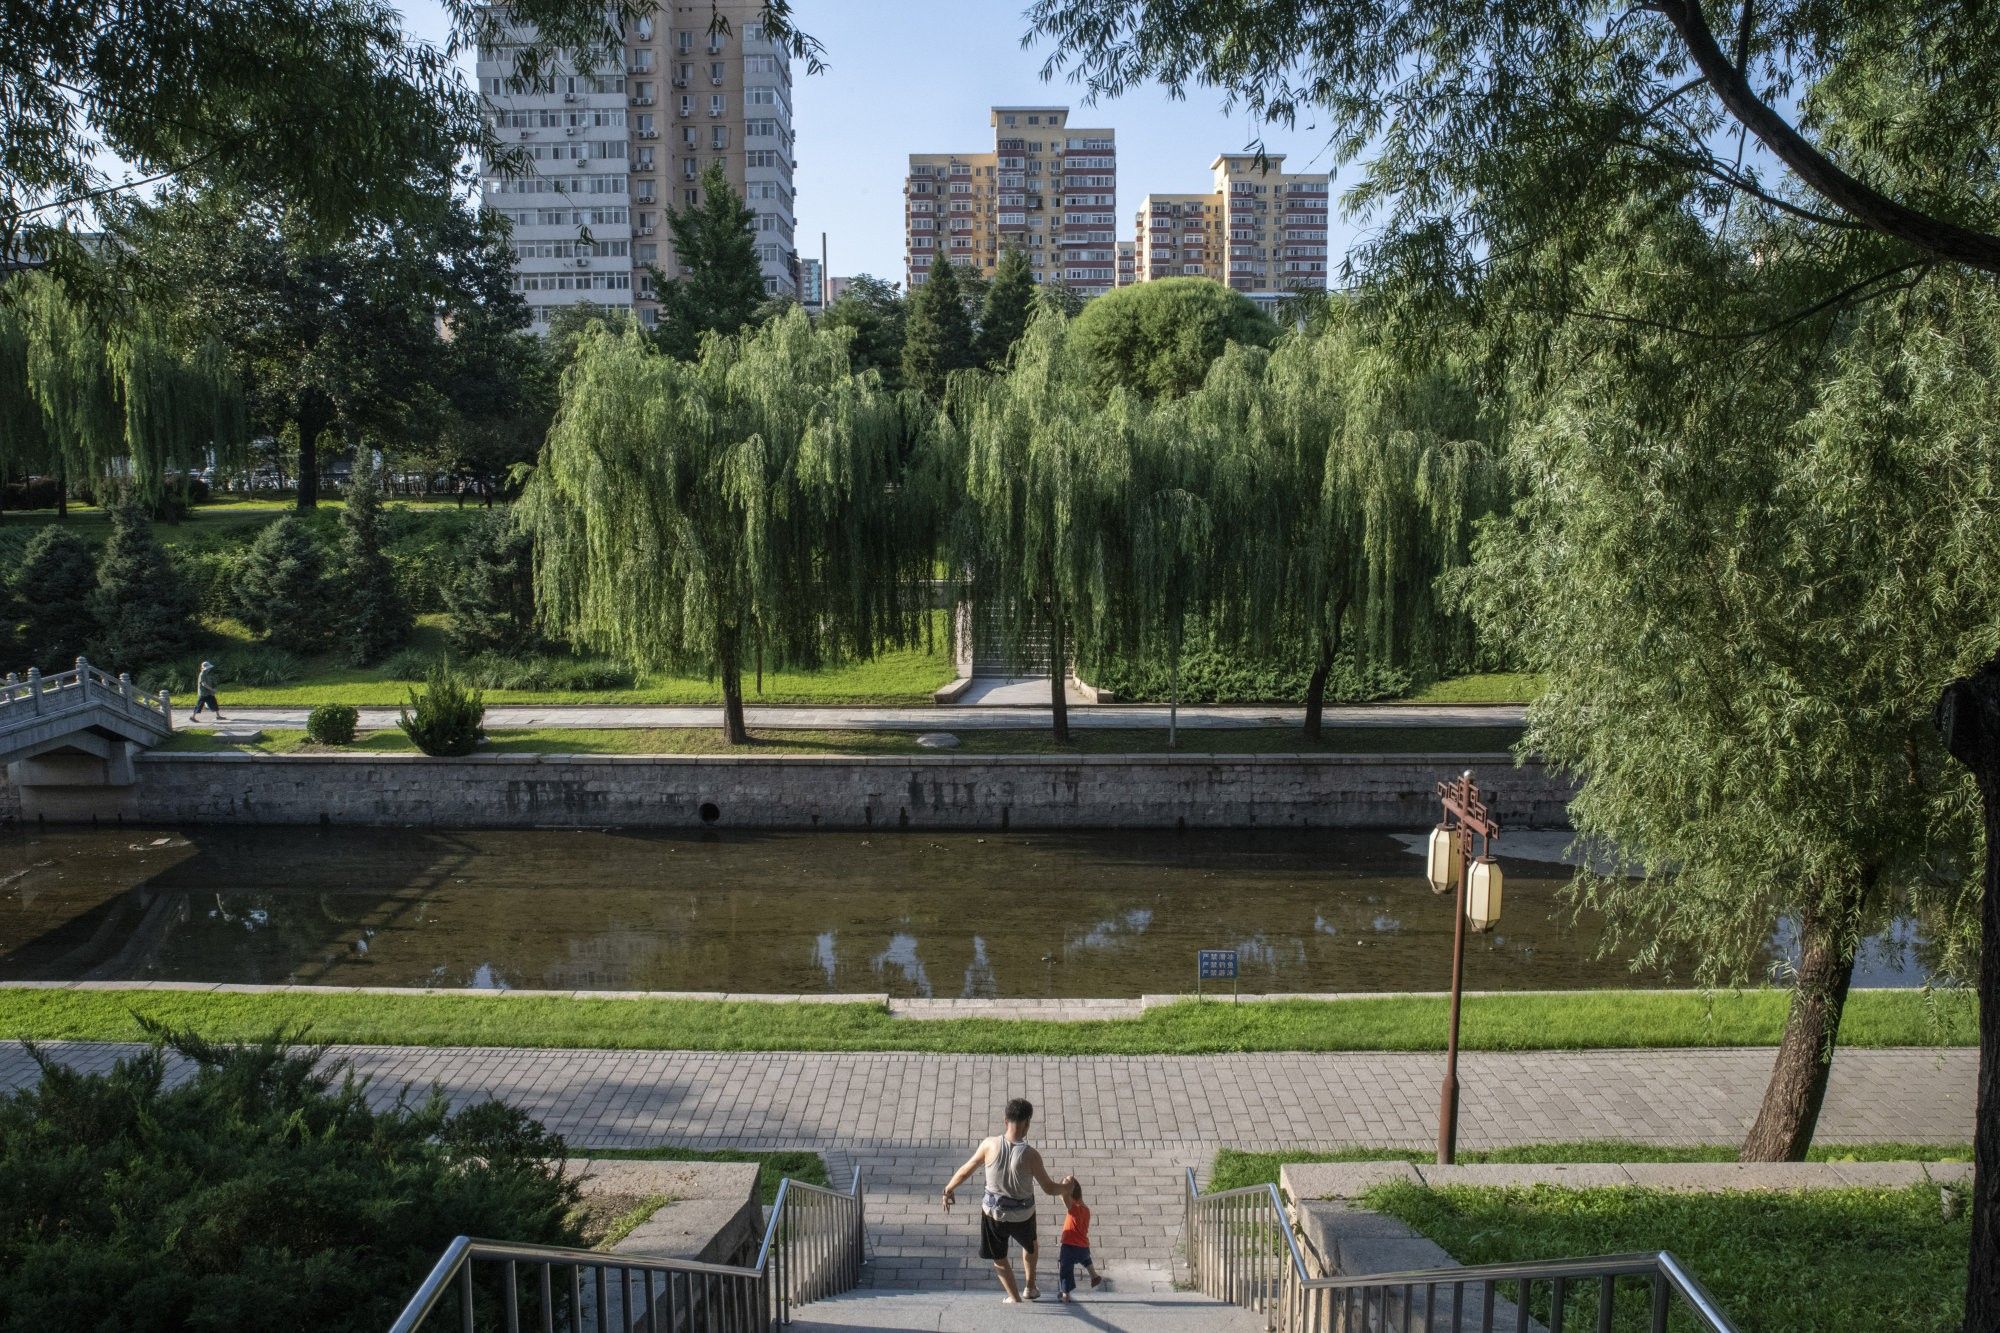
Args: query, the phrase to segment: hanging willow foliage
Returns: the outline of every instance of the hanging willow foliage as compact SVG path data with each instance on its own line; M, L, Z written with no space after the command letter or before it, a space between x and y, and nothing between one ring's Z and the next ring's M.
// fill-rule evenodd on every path
M1017 653L1038 633L1047 633L1055 735L1068 738L1062 686L1072 651L1088 659L1101 644L1117 641L1121 589L1131 570L1131 502L1135 453L1147 426L1147 409L1123 389L1106 396L1092 386L1069 340L1068 319L1045 300L1015 350L1013 368L1003 377L962 379L958 384L965 448L965 507L957 532L962 566L971 572L974 593L992 626Z
M242 386L220 347L211 340L188 354L174 348L151 317L143 313L126 317L108 331L56 281L38 274L18 278L0 306L0 471L54 469L69 479L98 478L129 489L144 502L155 500L168 473L198 466L211 456L224 465L240 461L247 450L247 416Z
M40 404L33 393L28 374L30 333L25 313L16 305L0 302L0 478L22 471L40 470L48 465L50 448Z
M1226 582L1234 604L1226 620L1256 635L1275 627L1310 644L1316 660L1307 700L1307 732L1317 735L1326 677L1341 651L1358 649L1383 662L1434 669L1463 662L1472 651L1469 624L1440 603L1439 578L1469 563L1473 524L1505 503L1504 483L1491 446L1492 429L1461 366L1410 363L1376 338L1355 311L1334 310L1318 329L1293 335L1272 355L1264 377L1265 476L1233 490L1229 529L1265 549L1236 556L1241 568ZM1242 397L1241 376L1223 375L1204 389ZM1226 402L1208 410L1219 421L1241 408Z
M852 373L845 332L813 329L797 309L752 333L708 339L694 364L657 355L636 332L619 338L599 329L585 341L565 377L561 407L521 508L536 538L536 601L550 630L646 669L712 668L722 676L726 729L734 742L744 740L739 667L760 644L784 663L813 667L915 641L923 631L934 541L911 513L934 505L905 459L905 436L895 404L874 372Z

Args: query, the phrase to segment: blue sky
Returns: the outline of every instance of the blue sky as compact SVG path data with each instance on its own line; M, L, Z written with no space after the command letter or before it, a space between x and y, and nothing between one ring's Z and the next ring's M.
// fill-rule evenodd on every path
M1195 89L1181 103L1150 87L1083 112L1081 92L1065 82L1044 83L1039 73L1049 48L1023 49L1020 0L794 0L797 22L826 46L828 71L815 77L795 68L797 243L802 255L818 255L821 231L827 232L831 271L840 276L866 271L900 282L903 273L901 188L909 152L991 151L988 109L995 104L1066 104L1079 108L1073 123L1111 126L1118 132L1119 238L1131 239L1132 215L1148 192L1190 192L1209 188L1209 164L1218 152L1241 151L1259 131L1242 113L1225 112L1220 94ZM1287 153L1287 170L1326 170L1325 137L1302 126L1290 133L1271 128L1264 135L1267 151ZM407 19L417 35L441 41L445 20L434 0L408 0ZM1335 272L1354 232L1336 218L1329 237L1329 270ZM1336 198L1346 180L1335 178Z

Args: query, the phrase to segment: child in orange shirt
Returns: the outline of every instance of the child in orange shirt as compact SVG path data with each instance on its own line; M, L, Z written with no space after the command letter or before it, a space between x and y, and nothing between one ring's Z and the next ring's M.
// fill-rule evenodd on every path
M1066 1205L1066 1218L1059 1237L1059 1301L1068 1302L1075 1285L1075 1269L1080 1265L1089 1274L1091 1287L1095 1289L1102 1281L1092 1261L1088 1231L1092 1211L1083 1203L1080 1183L1072 1179Z

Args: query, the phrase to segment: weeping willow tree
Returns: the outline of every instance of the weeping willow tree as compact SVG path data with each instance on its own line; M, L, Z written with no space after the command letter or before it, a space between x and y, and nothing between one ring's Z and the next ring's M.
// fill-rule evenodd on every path
M1346 307L1330 313L1317 330L1294 334L1272 356L1264 378L1268 445L1257 455L1267 478L1234 489L1230 527L1241 535L1242 575L1231 583L1237 623L1268 627L1309 645L1313 663L1306 696L1305 732L1319 740L1328 678L1341 653L1357 650L1386 663L1432 670L1464 659L1471 647L1469 623L1441 603L1440 578L1469 563L1475 522L1504 503L1504 483L1490 446L1491 427L1469 385L1471 377L1450 363L1413 364L1372 333L1360 312Z
M108 351L123 410L125 463L135 496L149 505L157 501L168 474L178 471L183 477L212 453L221 465L239 464L246 458L249 434L244 394L237 374L219 345L209 338L187 355L173 348L155 322L144 316L119 331Z
M875 372L852 372L846 332L814 329L796 308L754 332L708 338L692 364L657 354L639 334L588 333L565 376L561 407L520 507L535 540L535 588L539 613L551 631L646 669L712 669L721 679L727 740L744 743L741 667L760 645L791 666L816 667L918 641L927 618L926 584L935 547L908 513L935 502L909 479L900 414Z
M964 423L964 500L955 535L960 567L971 572L972 590L1011 649L1019 650L1037 633L1046 633L1054 736L1060 743L1069 740L1064 684L1072 654L1089 656L1115 638L1120 586L1131 567L1131 499L1135 456L1145 426L1146 408L1122 388L1106 396L1094 388L1069 339L1068 320L1054 303L1044 301L1015 350L1013 368L1003 377L959 380L956 418Z
M49 456L49 442L39 401L35 398L29 376L30 328L24 311L16 304L0 301L0 484L15 473L35 470L46 466Z
M66 505L67 484L86 478L124 490L149 505L157 501L167 475L194 467L212 452L221 462L239 458L247 446L248 431L242 386L218 347L210 341L188 353L172 345L155 320L145 313L96 311L71 298L60 283L39 274L17 278L0 304L0 471L48 468L60 478L59 505Z

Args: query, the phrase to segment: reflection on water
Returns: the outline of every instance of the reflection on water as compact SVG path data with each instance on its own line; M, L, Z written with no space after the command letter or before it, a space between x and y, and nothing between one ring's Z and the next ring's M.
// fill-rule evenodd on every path
M204 829L193 833L66 831L0 839L0 978L180 980L496 988L888 993L979 997L1132 995L1192 989L1196 949L1237 948L1246 992L1436 990L1448 985L1451 909L1420 881L1421 863L1390 837L1317 831L874 834ZM1676 977L1632 974L1621 960L1595 958L1596 924L1571 924L1555 898L1568 873L1558 865L1508 860L1507 915L1495 933L1468 937L1467 985L1481 990L1674 984ZM1856 984L1913 986L1923 979L1914 932L1901 925L1866 951Z

